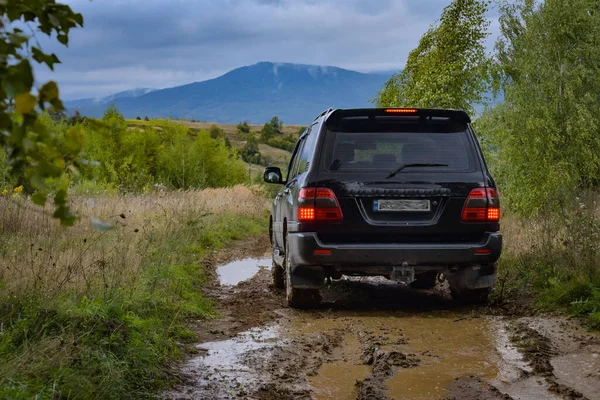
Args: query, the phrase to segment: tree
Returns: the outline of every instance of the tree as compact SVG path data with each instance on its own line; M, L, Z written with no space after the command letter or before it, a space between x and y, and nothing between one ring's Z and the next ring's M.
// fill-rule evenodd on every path
M149 117L147 116L145 116L144 121L149 121Z
M215 124L212 124L209 130L209 133L212 139L216 139L224 136L224 131Z
M404 70L394 75L384 86L375 99L376 104L380 107L435 107L463 109L469 112L473 112L473 104L483 102L483 95L490 86L489 59L485 50L485 40L489 35L488 28L490 23L485 16L490 0L455 0L443 10L438 26L433 26L421 37L418 47L411 51Z
M82 14L74 13L69 6L57 3L53 0L5 0L0 3L0 93L0 145L9 149L9 160L15 168L23 171L31 190L35 191L31 199L38 205L45 205L50 190L46 183L49 178L57 179L65 175L69 169L78 169L86 162L79 157L82 147L81 133L75 129L69 130L64 138L59 138L38 121L39 110L44 110L50 104L57 113L63 111L64 107L59 97L59 91L57 83L50 81L34 89L33 61L46 65L51 69L60 61L56 55L45 53L34 36L23 32L23 21L35 32L40 32L51 37L55 37L63 45L68 45L70 29L83 25ZM54 194L55 217L60 219L63 224L70 225L76 220L67 204L67 187L65 183Z
M514 2L502 2L500 10L501 36L497 44L497 58L495 66L498 85L504 93L504 104L486 113L477 125L491 143L497 177L500 181L505 196L514 210L527 214L535 213L545 208L560 206L560 198L565 192L571 198L573 193L600 186L600 86L600 12L597 0L547 0L541 3L530 0L521 0Z
M282 129L283 125L277 116L274 116L271 120L264 125L261 134L261 141L265 143L270 139L274 138L274 137L282 134L283 133Z
M254 135L249 135L245 145L244 146L241 151L241 156L243 160L249 163L260 165L262 162L262 156L259 151L259 145L258 141Z
M249 134L251 129L249 123L248 125L248 121L244 121L237 124L237 132L241 134Z
M137 115L136 120L141 120L140 116L138 116Z
M275 130L277 134L281 134L282 132L283 126L283 122L279 120L280 119L276 116L274 116L270 121L269 123Z

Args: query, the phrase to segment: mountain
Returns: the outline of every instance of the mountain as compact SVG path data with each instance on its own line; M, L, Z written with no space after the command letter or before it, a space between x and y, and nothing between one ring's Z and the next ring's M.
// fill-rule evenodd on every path
M83 115L100 118L108 105L114 103L126 118L145 117L155 118L162 117L193 119L221 123L236 123L243 120L261 124L276 116L287 124L307 124L322 111L330 107L339 108L372 107L370 101L388 78L390 74L366 74L334 67L283 63L262 62L257 64L235 69L217 78L176 87L142 93L144 89L139 89L106 97L99 100L87 99L65 102L66 107L72 111L76 109Z
M105 97L97 98L89 98L76 100L64 101L65 107L70 110L78 109L79 110L88 110L93 111L88 115L92 117L92 113L101 109L103 114L104 110L117 99L134 98L142 96L158 89L144 88L137 88L116 93Z
M136 98L157 90L158 89L144 88L138 88L120 92L115 94L102 98L102 102L109 103L117 99L128 98Z

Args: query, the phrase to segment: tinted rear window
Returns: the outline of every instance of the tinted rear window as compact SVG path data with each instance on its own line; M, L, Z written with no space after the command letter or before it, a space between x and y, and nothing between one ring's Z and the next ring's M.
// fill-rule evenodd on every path
M435 132L412 132L408 131L396 132L338 132L330 130L327 135L327 144L324 152L323 165L324 169L330 171L348 172L371 171L384 171L389 172L404 164L426 163L448 165L436 167L421 167L411 168L405 172L464 172L473 170L475 163L472 146L465 131Z

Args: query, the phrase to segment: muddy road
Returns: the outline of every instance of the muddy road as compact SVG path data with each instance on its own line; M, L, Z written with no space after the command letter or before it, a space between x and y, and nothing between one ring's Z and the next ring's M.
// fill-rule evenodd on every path
M214 282L206 293L218 303L219 317L210 321L199 321L195 328L202 339L181 372L183 383L165 395L167 399L501 399L600 399L600 339L584 330L574 321L558 316L534 315L517 307L459 307L452 302L443 283L431 291L416 291L382 279L350 279L334 282L323 290L323 306L315 311L297 311L284 307L284 293L270 286L268 243L260 238L244 243L229 252L216 254L208 263L214 270Z

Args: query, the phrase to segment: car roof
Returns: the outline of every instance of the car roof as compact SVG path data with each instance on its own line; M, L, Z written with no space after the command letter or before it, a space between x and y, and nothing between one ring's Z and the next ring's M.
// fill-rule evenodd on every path
M465 111L454 109L430 108L367 108L345 109L337 109L329 108L316 117L314 122L323 118L323 122L333 118L333 119L352 117L364 117L373 118L377 116L403 115L407 115L427 117L437 117L448 118L459 122L470 123L471 119Z

